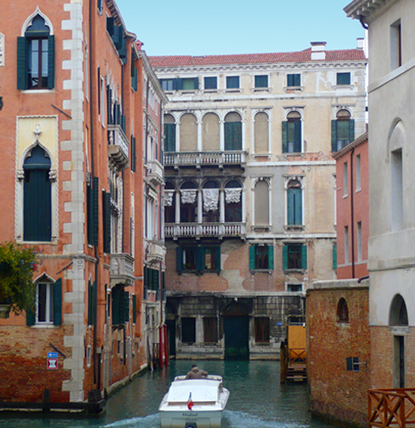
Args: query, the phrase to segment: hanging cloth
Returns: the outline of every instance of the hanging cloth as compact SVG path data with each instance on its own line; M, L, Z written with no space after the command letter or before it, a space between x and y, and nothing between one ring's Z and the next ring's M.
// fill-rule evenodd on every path
M217 211L218 209L219 193L219 189L203 189L203 204L205 212L210 211Z

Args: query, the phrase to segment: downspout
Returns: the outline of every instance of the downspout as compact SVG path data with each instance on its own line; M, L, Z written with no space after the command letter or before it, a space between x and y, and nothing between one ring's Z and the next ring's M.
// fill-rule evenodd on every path
M93 25L92 21L93 11L93 0L90 0L89 5L89 33L90 37L89 62L89 95L90 117L90 134L91 156L91 171L92 177L95 177L94 141L94 129L93 106L93 62L92 54L93 48ZM98 282L99 264L100 260L98 254L97 246L95 244L94 249L94 256L96 260L95 267L95 282L96 286L95 293L95 299L94 303L96 310L95 309L93 340L93 353L94 371L93 369L94 377L94 384L97 384L97 389L100 390L100 377L98 373L99 367L98 363L97 342L97 326L98 296L99 280Z
M354 184L353 173L353 162L354 146L351 150L350 155L350 193L351 199L350 197L351 207L351 243L352 257L351 255L352 261L352 278L355 278L355 251L354 226L354 187L353 182Z

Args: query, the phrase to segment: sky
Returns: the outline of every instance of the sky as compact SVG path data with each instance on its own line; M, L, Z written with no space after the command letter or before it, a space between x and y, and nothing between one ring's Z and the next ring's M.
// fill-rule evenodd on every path
M356 38L364 37L364 31L360 23L347 17L343 9L352 0L250 0L209 0L208 2L184 0L115 0L118 6L128 31L135 33L144 44L143 48L148 56L171 55L212 55L301 51L310 47L310 42L321 41L327 42L326 49L331 50L357 48Z

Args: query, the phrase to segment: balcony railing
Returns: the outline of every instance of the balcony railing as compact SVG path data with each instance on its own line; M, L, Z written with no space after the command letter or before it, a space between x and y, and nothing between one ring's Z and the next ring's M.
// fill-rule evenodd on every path
M149 244L148 249L147 257L147 261L152 263L159 262L163 261L164 257L165 257L166 249L162 242L158 242L154 241Z
M115 286L118 284L133 285L135 277L134 274L134 258L128 254L124 253L116 253L110 255L110 281L111 287Z
M408 389L380 389L368 391L368 409L369 427L378 427L382 428L391 427L408 428L415 427L415 389Z
M127 167L129 162L129 143L127 138L125 134L120 125L116 124L109 125L108 126L108 154L110 157L116 164L118 168L123 169Z
M194 166L198 167L203 166L217 166L222 167L228 165L235 165L244 166L246 163L246 151L226 151L222 152L218 152L170 152L164 153L164 165L176 167L183 166Z
M160 162L156 160L152 160L148 162L148 167L147 178L152 185L156 187L162 184L163 182L164 169Z
M165 224L165 237L177 239L178 238L193 237L199 238L208 237L218 237L222 238L227 237L245 237L246 231L245 223L205 223L201 224L195 223L183 223L177 224L171 223L169 224Z

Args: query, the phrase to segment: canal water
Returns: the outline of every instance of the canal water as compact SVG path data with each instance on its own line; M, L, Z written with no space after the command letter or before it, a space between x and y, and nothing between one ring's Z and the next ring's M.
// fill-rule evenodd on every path
M280 385L280 367L277 361L198 361L198 367L211 373L223 376L224 386L230 390L230 397L223 415L222 428L331 428L331 426L311 417L309 410L309 397L306 385L301 383ZM125 387L112 395L108 401L106 415L98 419L85 418L61 419L38 418L0 419L0 426L10 428L62 428L104 427L109 428L160 428L160 418L158 414L158 407L171 382L175 376L187 373L195 361L171 361L170 366L162 370L146 371Z

